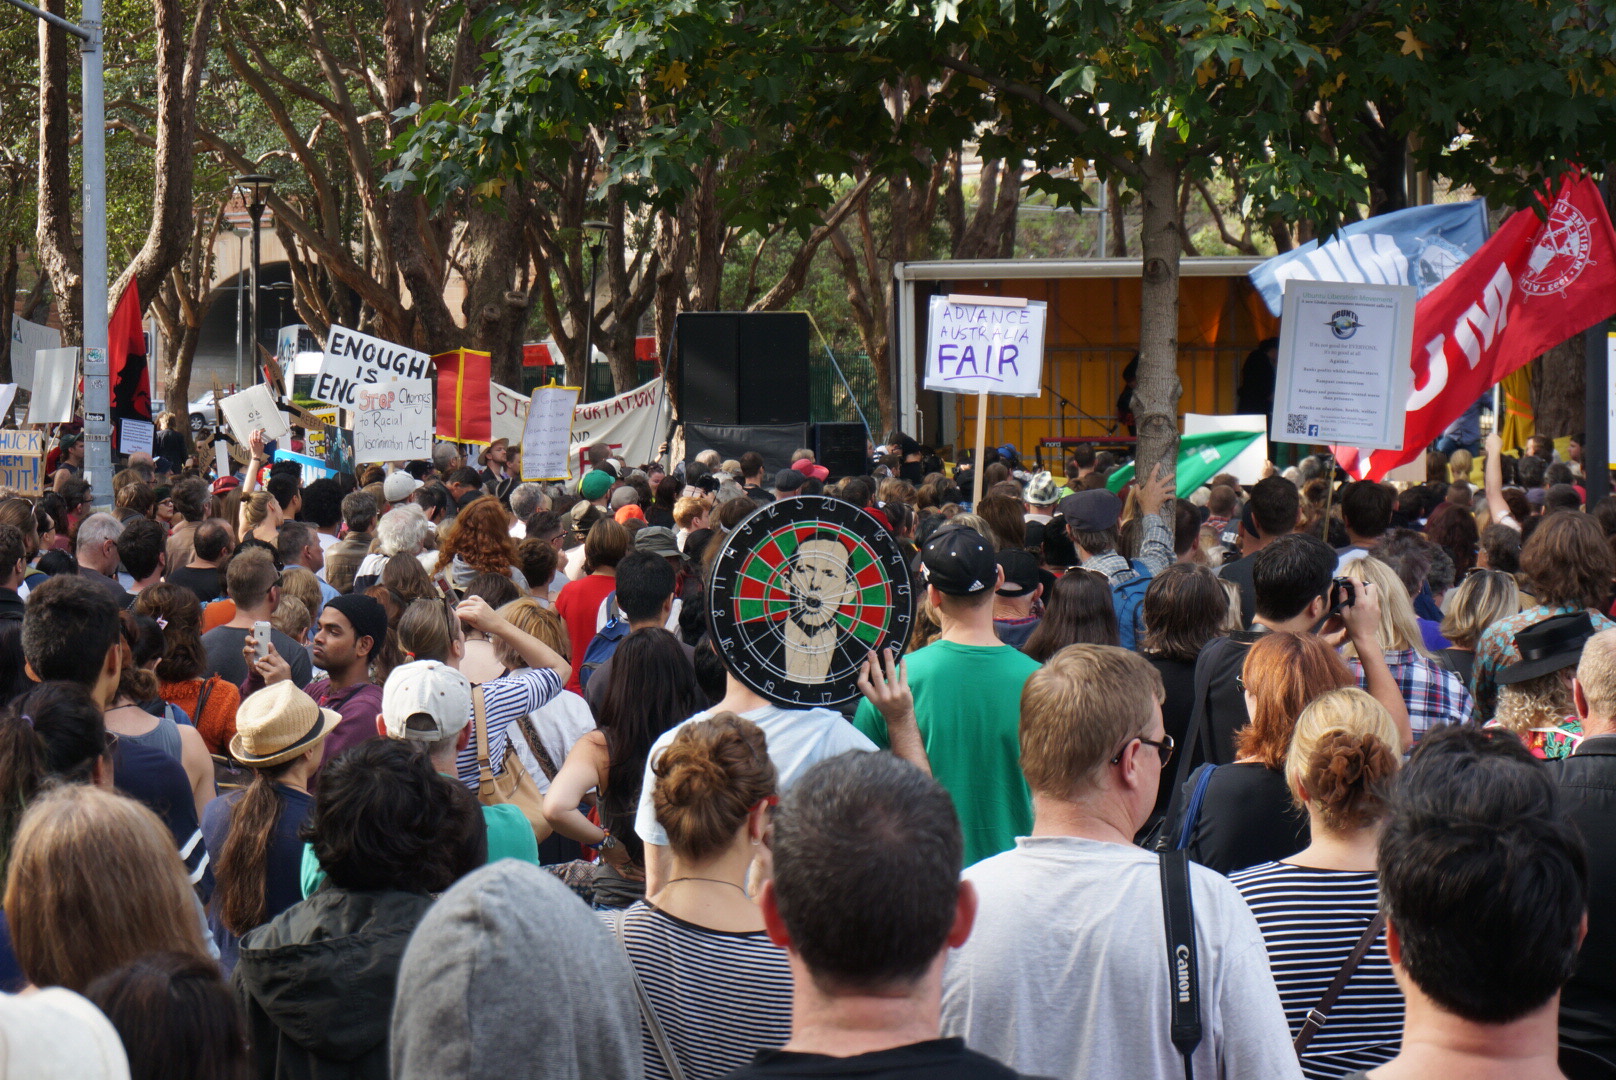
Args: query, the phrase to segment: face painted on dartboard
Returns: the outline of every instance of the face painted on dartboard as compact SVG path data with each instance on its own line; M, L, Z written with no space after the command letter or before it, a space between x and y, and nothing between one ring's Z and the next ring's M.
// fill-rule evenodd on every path
M848 550L835 538L809 540L800 546L792 558L788 581L797 598L789 616L798 626L811 634L831 627L841 606L849 600L857 587L848 573Z

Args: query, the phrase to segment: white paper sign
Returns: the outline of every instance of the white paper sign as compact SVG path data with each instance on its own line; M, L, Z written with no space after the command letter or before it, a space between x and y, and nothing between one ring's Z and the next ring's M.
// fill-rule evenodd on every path
M75 348L41 350L35 353L32 392L27 420L29 424L67 423L73 419L75 394L79 371L79 350Z
M529 408L529 398L515 391L496 383L491 383L491 422L492 440L504 438L511 446L522 444Z
M327 339L323 360L310 393L313 398L348 409L357 409L356 396L360 387L394 379L413 380L430 379L434 373L431 358L427 354L332 324Z
M355 398L354 427L354 463L425 460L431 457L433 430L432 379L388 380L360 387Z
M214 442L215 452L215 471L216 479L232 475L233 471L228 451L228 446L223 438L219 438Z
M0 426L8 424L10 419L9 414L15 399L18 389L18 383L0 384Z
M154 434L154 426L151 422L133 418L123 418L119 421L120 425L119 451L125 454L144 453L148 455L152 454Z
M1412 286L1291 281L1285 284L1273 414L1269 440L1297 443L1343 445L1368 449L1402 449L1418 287Z
M12 377L17 384L32 389L37 351L61 349L61 334L59 330L25 320L13 314L11 332L11 353Z
M636 466L651 461L661 440L663 424L667 418L663 392L663 380L659 377L635 389L600 401L575 406L569 454L582 473L585 449L597 443L605 444L614 456Z
M225 421L237 439L245 446L253 430L261 428L267 440L278 440L286 437L291 433L285 414L281 412L267 386L259 384L221 400L220 405Z
M1027 301L1025 306L1002 306L996 297L968 297L938 295L931 298L928 320L925 389L964 394L988 393L1011 396L1041 396L1041 372L1047 305L1041 301Z
M522 439L522 476L524 480L565 480L571 478L570 459L571 432L575 415L575 406L580 389L576 387L540 387L533 392Z

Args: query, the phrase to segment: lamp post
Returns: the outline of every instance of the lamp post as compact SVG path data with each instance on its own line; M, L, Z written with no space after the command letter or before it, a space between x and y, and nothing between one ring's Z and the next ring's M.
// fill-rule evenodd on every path
M275 178L260 174L245 174L234 178L234 184L248 193L250 200L248 209L252 220L249 311L248 322L250 333L248 350L254 373L253 385L260 382L262 368L258 360L260 320L259 274L261 255L261 222L265 207L264 196L275 183Z
M586 404L590 397L590 384L593 366L593 351L592 340L593 326L596 313L596 292L598 280L598 261L602 246L604 233L611 228L607 222L596 220L582 222L583 229L593 234L593 239L589 246L590 258L590 282L588 308L585 325L584 372L580 401Z
M21 0L5 1L80 40L82 99L82 220L84 395L86 449L85 463L97 510L110 507L112 495L112 432L108 359L108 280L106 230L106 191L102 32L102 0L83 0L80 25Z

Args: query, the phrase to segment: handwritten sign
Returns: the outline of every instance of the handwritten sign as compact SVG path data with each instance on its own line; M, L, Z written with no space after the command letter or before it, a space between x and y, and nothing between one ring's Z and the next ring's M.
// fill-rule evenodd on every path
M569 450L576 402L581 388L562 386L538 388L533 392L527 412L526 426L522 436L522 475L524 480L565 480L571 478Z
M428 459L431 454L433 427L432 379L393 380L359 387L355 396L354 463L420 460Z
M42 470L44 450L44 437L42 432L26 430L8 429L0 431L0 486L23 496L36 497L42 495Z
M266 440L278 440L289 436L290 428L285 415L278 407L268 388L261 384L225 398L219 403L226 422L238 440L245 444L253 430L262 428Z
M1008 306L1006 298L938 295L931 298L928 322L925 389L965 394L987 393L1010 396L1039 396L1047 306L1043 301L1012 301L1017 306Z
M329 332L321 365L309 395L317 400L348 409L357 409L357 395L362 387L375 385L387 380L410 380L431 379L434 370L431 359L427 354L333 324Z
M491 430L493 439L505 438L512 446L522 443L529 409L529 397L496 383L491 383Z

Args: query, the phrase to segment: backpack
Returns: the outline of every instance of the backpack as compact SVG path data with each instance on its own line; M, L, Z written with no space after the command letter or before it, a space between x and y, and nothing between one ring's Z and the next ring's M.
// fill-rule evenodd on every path
M617 606L615 590L604 600L609 616L608 620L591 640L586 648L579 672L579 680L581 688L587 688L588 681L597 669L606 663L629 632L629 621Z
M1121 647L1130 650L1138 649L1137 625L1145 593L1151 581L1152 573L1148 566L1136 558L1131 564L1138 576L1125 582L1112 585L1113 601L1117 617Z

